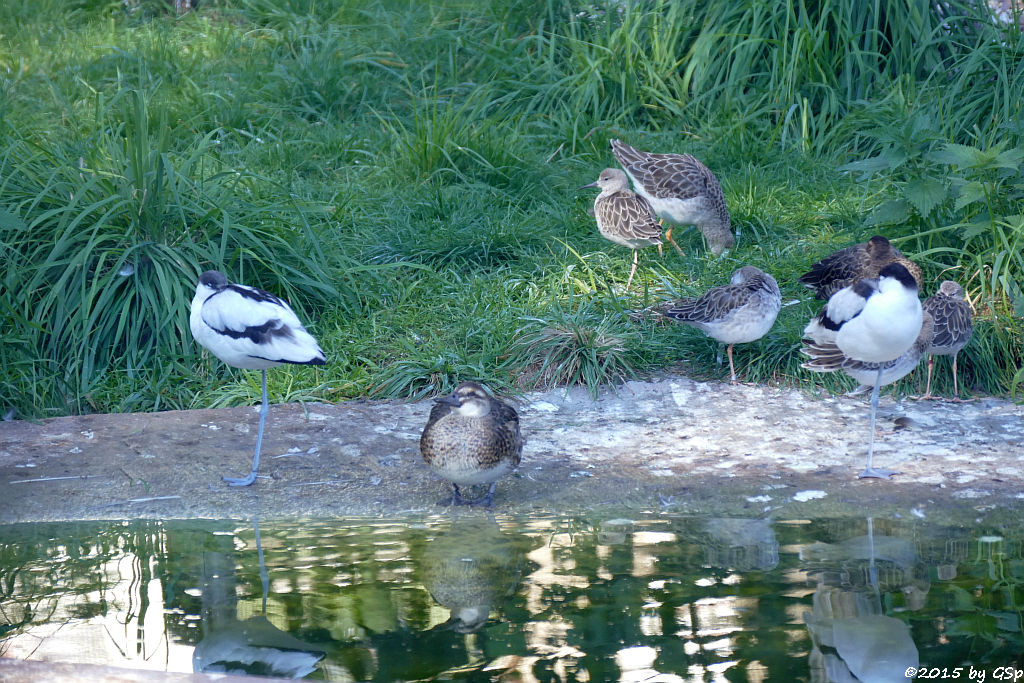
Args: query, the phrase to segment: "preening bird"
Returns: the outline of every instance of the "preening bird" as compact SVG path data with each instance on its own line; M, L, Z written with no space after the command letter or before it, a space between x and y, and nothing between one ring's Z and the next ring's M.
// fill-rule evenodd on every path
M862 279L852 285L839 290L830 297L824 311L807 325L803 335L813 342L805 345L805 353L826 345L835 346L848 360L878 364L871 400L871 430L866 467L859 477L888 477L896 472L873 468L872 461L879 390L885 370L885 364L900 357L912 347L922 331L923 314L916 281L906 267L898 263L891 263L882 268L877 279ZM809 367L816 371L824 371L816 367Z
M719 180L709 168L690 154L656 154L638 150L618 140L610 140L613 154L631 180L636 192L645 198L659 217L676 225L695 225L704 236L712 253L718 255L735 244L735 239L731 231L731 220ZM682 253L671 236L673 225L665 233L666 239Z
M860 383L850 394L859 394L876 387L886 386L903 378L916 368L932 342L934 332L932 316L924 310L920 332L912 346L900 356L890 361L872 363L849 358L833 343L818 344L808 340L800 350L811 359L801 366L816 372L831 372L840 370Z
M654 217L652 208L646 199L630 190L628 179L620 169L606 168L600 174L598 180L578 188L583 189L596 186L602 189L594 203L595 217L600 234L607 239L633 250L633 262L627 285L628 290L638 265L638 249L652 245L661 245L661 227Z
M917 264L908 259L883 236L876 235L866 242L841 249L812 265L810 270L799 278L800 282L814 291L817 298L827 300L839 290L852 285L864 278L877 279L882 268L891 263L901 263L911 274L920 290L922 283L922 270Z
M955 282L947 280L942 282L937 293L927 298L923 304L924 310L930 314L934 320L934 336L928 350L926 391L922 399L931 399L930 385L935 355L951 355L954 386L954 401L960 400L957 377L957 355L968 343L972 335L973 329L971 307L965 297L963 288Z
M322 365L327 361L316 340L308 333L288 304L272 294L257 288L231 283L221 272L210 270L200 274L195 295L191 303L190 327L195 340L223 362L236 368L261 370L262 401L256 445L250 474L242 478L223 477L231 486L251 485L256 479L266 418L269 410L267 393L266 372L268 368L284 364Z
M474 382L462 382L450 396L436 398L420 440L421 453L428 466L435 472L452 483L453 493L449 503L456 505L491 505L496 488L497 480L513 471L520 463L523 445L517 412L513 407L489 395L482 386ZM463 497L459 487L489 483L488 492L480 498L470 499Z
M676 301L661 309L663 315L698 328L711 337L726 344L732 382L737 382L732 353L734 344L754 341L761 338L771 329L781 308L781 295L775 279L770 275L753 266L744 266L733 273L729 284L712 288L699 297Z

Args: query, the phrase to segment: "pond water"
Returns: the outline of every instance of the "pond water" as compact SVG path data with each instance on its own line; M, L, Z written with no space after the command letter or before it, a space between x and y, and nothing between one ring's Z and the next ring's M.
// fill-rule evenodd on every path
M0 657L83 663L173 672L220 671L338 681L472 680L569 681L902 681L907 667L923 668L918 679L1009 680L1024 668L1024 533L993 529L939 528L916 521L883 519L775 520L642 515L630 519L543 515L514 519L472 510L444 516L398 520L123 521L20 525L0 528Z

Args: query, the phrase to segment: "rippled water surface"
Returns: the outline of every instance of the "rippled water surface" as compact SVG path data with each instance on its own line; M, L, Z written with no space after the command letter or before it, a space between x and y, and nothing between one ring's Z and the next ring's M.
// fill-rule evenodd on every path
M775 521L654 515L625 520L544 515L515 519L472 512L413 520L120 522L22 525L0 529L0 653L3 657L92 663L162 671L221 671L339 681L476 680L569 681L900 681L908 667L961 670L960 679L984 670L988 681L1024 668L1024 564L1021 531L932 527L915 521L872 519Z

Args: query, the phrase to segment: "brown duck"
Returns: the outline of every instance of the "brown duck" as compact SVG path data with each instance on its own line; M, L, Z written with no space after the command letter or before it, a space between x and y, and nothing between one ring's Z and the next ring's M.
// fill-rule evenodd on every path
M491 505L497 480L513 471L520 463L523 444L517 411L509 405L490 396L482 386L474 382L462 382L450 396L437 398L421 437L420 444L422 456L432 470L452 483L454 494L448 502L455 505ZM473 500L463 497L459 486L489 484L487 494Z

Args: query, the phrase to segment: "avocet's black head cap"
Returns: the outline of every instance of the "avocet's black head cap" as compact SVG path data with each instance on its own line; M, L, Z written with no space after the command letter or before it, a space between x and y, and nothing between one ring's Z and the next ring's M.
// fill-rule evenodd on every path
M216 290L227 286L228 282L227 278L221 272L214 270L209 270L202 273L199 278L199 284L209 287Z
M906 267L899 263L890 263L883 268L879 273L879 277L889 277L895 279L901 283L905 288L916 292L918 288L917 283Z

